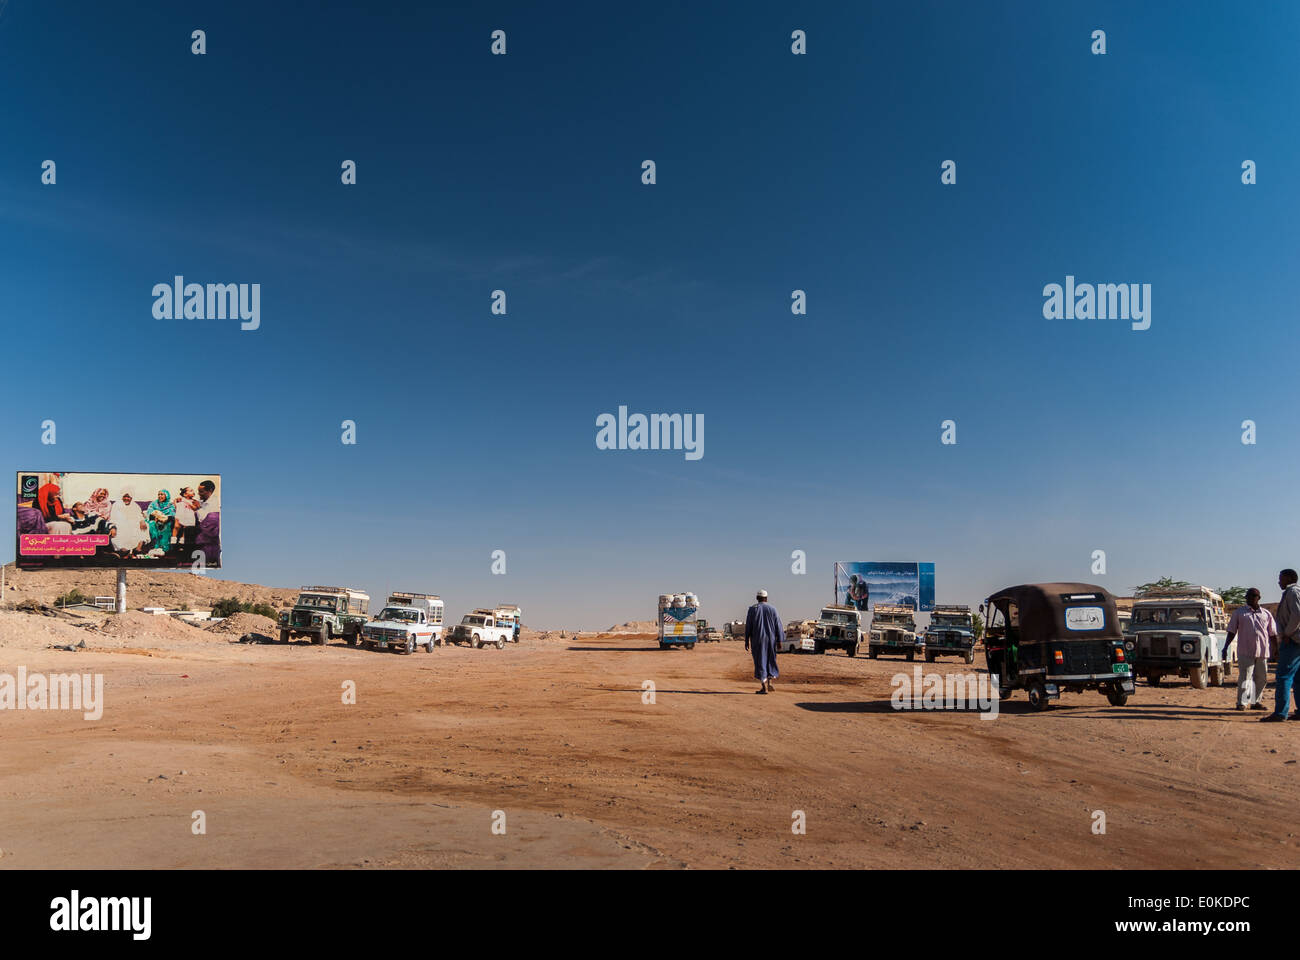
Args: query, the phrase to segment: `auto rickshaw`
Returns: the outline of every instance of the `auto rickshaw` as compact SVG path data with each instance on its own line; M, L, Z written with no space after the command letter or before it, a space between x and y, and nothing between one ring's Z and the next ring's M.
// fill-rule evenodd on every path
M1092 689L1104 693L1113 706L1124 706L1135 688L1130 659L1131 642L1122 635L1114 597L1102 587L1080 583L1044 583L1008 587L993 594L979 607L986 620L984 639L988 670L999 678L1000 699L1007 699L1014 689L1026 689L1032 709L1042 711L1064 690L1076 692Z

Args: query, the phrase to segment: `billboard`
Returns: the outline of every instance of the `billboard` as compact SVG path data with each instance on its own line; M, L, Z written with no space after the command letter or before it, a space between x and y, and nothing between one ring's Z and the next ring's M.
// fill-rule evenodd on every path
M20 569L136 568L147 569L193 568L201 561L203 568L221 567L220 507L221 477L215 474L140 474L19 471L17 477L16 566Z
M835 597L837 603L850 604L861 610L871 610L876 603L910 605L920 612L931 612L934 607L934 585L935 565L931 563L905 562L835 562Z

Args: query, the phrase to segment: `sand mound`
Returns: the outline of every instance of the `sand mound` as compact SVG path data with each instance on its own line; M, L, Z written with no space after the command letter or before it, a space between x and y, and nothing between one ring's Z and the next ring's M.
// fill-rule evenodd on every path
M203 628L208 633L241 636L247 633L254 633L270 637L277 637L279 628L277 622L265 616L244 612L240 612Z
M170 616L149 614L138 611L129 611L107 619L101 629L106 635L135 640L157 639L172 640L202 639L204 633L199 629L181 622Z
M629 621L621 624L617 624L612 626L604 632L613 634L626 633L657 633L657 623L654 621Z

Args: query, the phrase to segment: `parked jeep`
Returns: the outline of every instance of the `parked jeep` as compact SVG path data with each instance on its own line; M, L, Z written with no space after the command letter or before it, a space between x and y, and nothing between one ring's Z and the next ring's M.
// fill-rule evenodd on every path
M287 643L294 637L309 636L314 644L323 645L335 638L343 638L350 644L354 644L362 626L366 622L369 596L361 591L348 588L304 585L291 610L280 613L280 641Z
M974 662L974 648L975 642L973 616L968 605L936 605L933 610L929 626L924 633L924 646L926 662L934 662L940 655L955 655L961 657L969 664Z
M1208 587L1195 586L1150 592L1134 601L1126 644L1134 645L1130 657L1135 675L1144 676L1150 685L1156 686L1165 675L1186 676L1193 688L1202 689L1208 685L1223 686L1229 681L1236 658L1236 639L1223 657L1223 650L1226 639L1227 618L1221 597Z
M708 621L704 619L697 619L696 624L697 639L701 642L717 642L722 640L722 633L720 629L714 626L710 625Z
M917 652L924 652L925 641L917 636L913 606L877 604L874 609L870 628L868 644L868 654L873 660L882 654L904 654L908 661L913 661Z
M448 643L465 644L478 648L488 645L495 645L498 650L503 649L513 636L513 624L497 625L493 609L480 608L463 616L462 621L453 628L446 638Z
M855 657L862 638L862 613L851 605L833 604L823 608L813 630L814 651L820 654L831 648L843 649L848 657Z
M385 607L375 619L364 624L360 634L360 645L372 649L393 649L406 654L414 653L417 646L423 646L426 651L432 653L435 646L441 646L442 625L431 623L427 610L419 607L390 605Z

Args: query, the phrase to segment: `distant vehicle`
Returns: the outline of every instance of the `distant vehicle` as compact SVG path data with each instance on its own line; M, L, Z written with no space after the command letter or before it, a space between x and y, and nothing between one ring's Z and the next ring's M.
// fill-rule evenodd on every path
M310 636L314 644L323 645L335 638L342 637L350 644L354 644L359 631L366 621L369 595L361 591L342 587L316 586L304 586L291 609L280 614L279 622L281 642L288 642L296 636Z
M814 652L821 654L832 648L842 649L850 657L855 657L862 638L862 613L850 604L833 604L823 607L814 629Z
M658 641L660 649L667 649L673 646L682 646L693 651L697 638L696 626L699 603L695 594L688 592L660 595L658 605Z
M495 608L493 612L498 626L509 626L512 630L512 642L519 642L522 625L522 613L519 606L511 604L502 604Z
M979 609L986 616L985 647L988 670L999 678L1000 698L1006 700L1014 689L1026 689L1032 709L1043 710L1065 690L1075 692L1092 689L1102 692L1113 706L1123 706L1134 691L1133 674L1126 653L1126 641L1120 631L1114 597L1103 588L1083 583L1046 583L1012 586L992 594Z
M722 632L717 628L709 624L706 619L700 618L696 620L696 633L699 642L717 642L722 640Z
M1203 689L1208 685L1221 687L1227 683L1236 660L1236 639L1230 646L1225 657L1223 653L1227 635L1227 615L1220 595L1204 585L1148 591L1134 601L1128 639L1132 647L1132 661L1134 672L1156 687L1165 675L1188 676L1192 688Z
M936 605L932 611L930 623L923 635L926 662L934 662L940 655L955 655L964 659L967 664L973 663L975 639L973 617L968 605Z
M788 622L784 631L784 635L777 643L777 653L804 652L816 652L815 628L817 621L813 620L796 620Z
M504 649L506 643L510 641L513 634L513 625L500 625L496 622L494 609L479 608L470 613L464 615L461 622L455 626L447 636L447 642L468 645L477 649L487 645L495 645L498 650Z
M903 654L908 661L913 661L917 653L925 650L924 640L917 636L913 605L877 604L874 609L871 621L868 643L868 655L872 660L883 654Z
M744 621L735 620L725 623L723 630L723 638L730 640L743 640L745 632L745 625Z
M374 620L366 622L361 630L359 642L362 647L381 650L391 649L407 654L413 654L417 646L422 646L427 652L432 653L436 645L441 645L442 624L432 624L426 607L390 605L385 606Z

